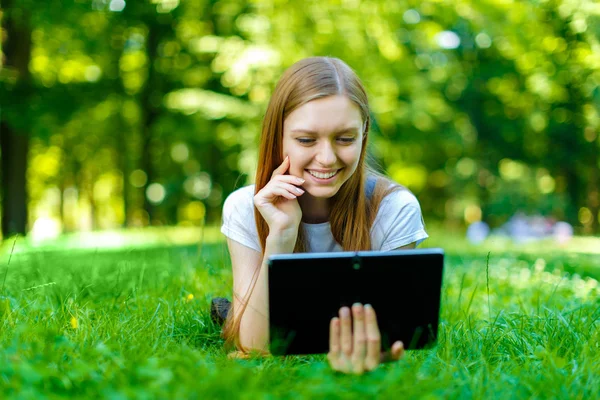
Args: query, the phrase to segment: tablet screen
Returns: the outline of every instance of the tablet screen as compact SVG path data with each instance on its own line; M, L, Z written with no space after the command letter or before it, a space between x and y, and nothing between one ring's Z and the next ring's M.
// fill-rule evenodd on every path
M384 252L372 251L350 252L281 254L270 256L268 265L270 336L270 350L273 355L327 353L329 349L329 327L331 318L338 315L338 310L344 306L351 307L353 303L371 304L376 312L382 340L382 351L388 350L395 341L402 340L406 349L421 349L433 346L437 340L444 259L443 249L415 249Z

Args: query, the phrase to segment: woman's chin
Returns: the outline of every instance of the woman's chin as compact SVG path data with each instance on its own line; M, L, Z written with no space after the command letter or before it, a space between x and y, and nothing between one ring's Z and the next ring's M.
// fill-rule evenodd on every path
M339 187L310 187L308 188L304 186L303 188L307 191L305 194L309 194L311 197L325 199L331 198L336 195L339 190Z

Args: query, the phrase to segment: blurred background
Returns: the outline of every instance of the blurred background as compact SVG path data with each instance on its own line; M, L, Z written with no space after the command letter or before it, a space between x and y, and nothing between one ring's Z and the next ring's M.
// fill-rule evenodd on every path
M299 1L271 0L85 0L65 1L3 0L1 12L2 38L0 80L1 221L3 238L16 233L42 238L54 237L62 233L150 226L188 226L219 225L223 200L235 189L253 182L257 161L257 146L261 120L274 85L284 69L305 56L328 55L341 58L354 68L367 87L375 121L370 151L385 172L417 194L426 222L451 230L465 230L469 225L502 230L509 226L550 231L557 221L565 222L578 234L598 234L600 218L600 86L600 5L592 0L413 0L339 0Z

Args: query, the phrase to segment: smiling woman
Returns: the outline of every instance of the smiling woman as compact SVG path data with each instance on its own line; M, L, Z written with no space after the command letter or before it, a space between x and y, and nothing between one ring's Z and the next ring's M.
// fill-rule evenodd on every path
M366 165L365 159L370 123L370 114L366 92L354 71L341 60L327 57L315 57L299 61L285 72L275 89L263 121L256 184L244 187L229 195L224 205L222 233L226 236L232 263L234 285L232 311L227 313L223 333L228 344L235 345L240 352L255 350L268 354L269 334L269 314L267 296L267 262L270 255L283 253L376 250L385 251L400 248L413 248L427 237L418 201L411 192ZM359 373L375 368L382 359L399 359L403 352L402 342L395 343L387 357L365 350L364 342L369 343L368 349L379 348L379 332L374 309L357 304L351 308L341 307L338 318L332 318L330 330L331 343L328 358L332 367L337 371Z
M304 189L307 193L297 199L303 212L302 217L303 222L318 223L328 222L329 217L328 206L329 200L354 173L359 163L362 146L363 124L359 107L343 95L334 95L311 101L297 108L284 120L283 139L283 153L291 159L289 174L305 179Z

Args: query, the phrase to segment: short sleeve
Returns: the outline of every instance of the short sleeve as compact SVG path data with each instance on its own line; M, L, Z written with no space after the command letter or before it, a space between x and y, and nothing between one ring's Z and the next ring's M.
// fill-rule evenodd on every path
M411 192L405 189L401 189L388 194L382 201L372 229L373 245L374 250L388 251L416 242L416 247L428 237L425 228L419 202Z
M254 217L253 192L253 184L239 189L230 194L225 201L223 208L221 232L227 237L261 253L261 249L256 228Z

